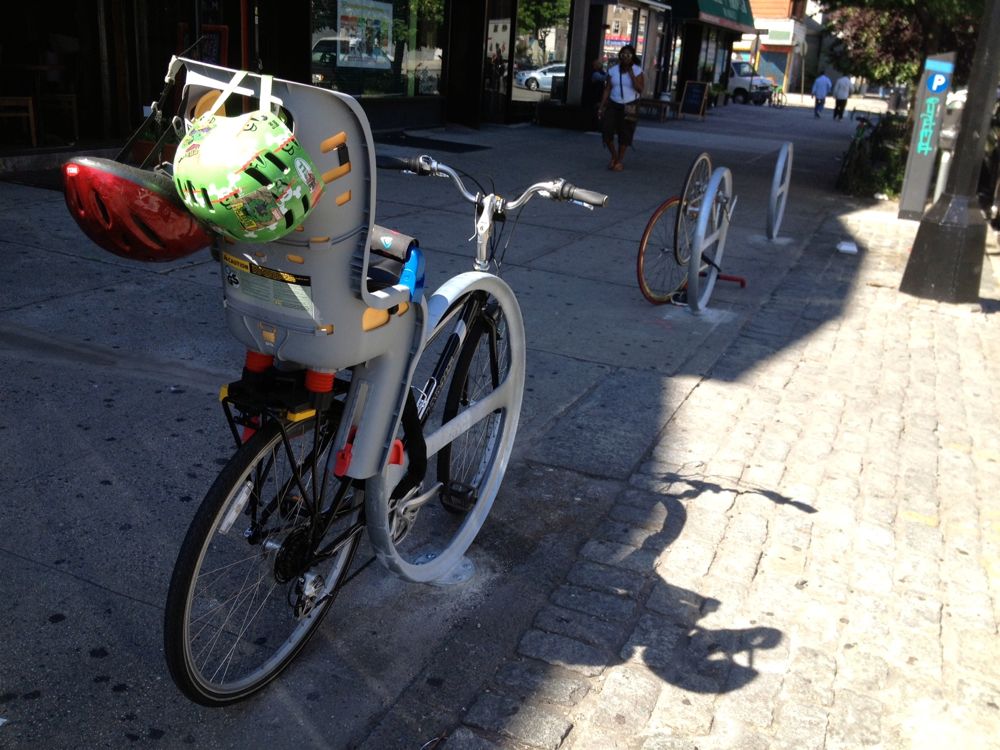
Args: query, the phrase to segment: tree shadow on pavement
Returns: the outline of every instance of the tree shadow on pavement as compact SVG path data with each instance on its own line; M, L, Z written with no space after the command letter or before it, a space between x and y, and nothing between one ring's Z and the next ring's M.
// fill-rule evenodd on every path
M673 472L667 472L659 477L662 481L673 483L682 482L687 485L689 489L675 496L678 500L694 498L705 492L712 492L717 493L729 491L734 492L737 498L743 494L755 494L764 497L777 505L788 505L806 513L816 513L817 509L806 503L792 499L778 492L754 486L743 486L739 488L724 487L720 484Z
M675 686L692 692L721 694L738 690L753 680L759 672L754 666L756 651L776 648L782 642L783 632L772 627L718 628L707 626L702 621L720 610L724 603L720 600L674 584L660 574L654 582L642 614L630 638L621 651L621 661L628 661L636 655L660 678ZM817 509L776 492L757 488L733 489L714 482L668 472L661 477L672 484L670 493L660 498L667 511L667 519L662 532L649 536L632 556L638 560L658 559L679 538L686 523L688 511L683 501L693 502L704 493L736 492L735 503L741 494L753 492L779 505L787 505L806 513L815 513Z
M979 304L983 313L988 315L1000 312L1000 300L981 298L979 300Z

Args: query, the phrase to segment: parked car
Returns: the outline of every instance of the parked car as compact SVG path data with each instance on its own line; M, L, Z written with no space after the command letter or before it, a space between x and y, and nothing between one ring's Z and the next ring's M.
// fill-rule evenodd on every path
M515 76L515 85L532 90L551 91L553 76L565 76L567 66L562 62L555 62L534 70L519 70Z
M337 57L337 51L318 51L314 49L312 53L311 64L311 81L313 85L325 88L333 88L336 79Z

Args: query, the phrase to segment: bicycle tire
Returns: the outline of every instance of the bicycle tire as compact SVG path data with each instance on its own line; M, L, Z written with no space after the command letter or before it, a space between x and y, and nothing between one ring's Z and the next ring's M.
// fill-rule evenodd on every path
M850 194L863 194L870 176L869 171L871 147L870 140L863 135L852 140L842 160L835 185L838 190Z
M675 222L674 247L676 261L679 265L686 266L690 259L693 234L706 188L712 174L712 162L708 153L703 152L697 156L688 169L679 198L680 205Z
M417 365L413 382L418 404L427 403L426 411L421 410L429 462L424 482L400 499L392 496L403 470L390 465L366 483L365 508L370 541L380 561L391 571L412 582L442 581L456 569L485 522L498 493L513 446L523 394L525 341L521 314L511 291L509 296L506 300L485 299L475 319L452 327L447 317L436 327ZM482 398L472 401L462 399L476 371L485 344L488 360L494 364L493 379ZM464 336L460 347L451 351L452 364L444 369L446 380L434 385L426 375L436 363L449 336ZM480 452L473 462L455 450L476 427L486 439L477 444ZM501 371L501 351L506 351L506 372ZM435 386L444 398L427 397ZM468 295L451 307L462 309ZM458 466L472 467L471 474ZM441 493L459 496L447 499Z
M686 266L678 262L676 253L672 245L672 235L676 230L676 217L670 214L679 210L680 199L675 196L663 202L652 214L641 237L636 263L637 280L641 293L650 303L659 304L675 301L687 283L687 275Z
M280 674L303 648L329 610L347 572L360 539L360 507L347 492L346 512L328 531L323 541L347 534L331 557L302 571L301 548L312 521L304 513L316 466L326 466L330 456L333 428L321 438L317 461L313 461L316 419L287 426L288 446L283 443L280 425L272 420L240 447L214 481L192 521L178 555L167 598L164 626L165 657L172 679L187 697L202 705L217 707L240 701L258 691ZM272 510L263 530L251 540L247 535L252 529L241 518L253 509L253 518L261 519L265 508ZM324 472L327 482L338 487L340 480ZM297 470L302 482L293 481Z
M509 369L509 351L505 344L505 322L498 308L478 316L459 353L452 381L447 394L442 419L448 422L487 392L498 387L501 378ZM496 450L501 416L495 412L455 441L443 447L437 458L437 476L444 486L440 495L442 504L449 511L462 514L469 512L477 501L489 463ZM484 449L481 455L470 449L472 440ZM470 489L457 493L450 488L456 486Z
M733 200L731 171L721 166L713 174L706 191L704 201L711 208L699 215L692 247L692 256L688 268L688 303L693 312L699 313L706 308L717 280L724 252L731 212L728 203Z
M853 138L841 159L841 162L835 182L835 188L844 192L847 188L848 176L853 167L853 163L857 157L858 145L858 138Z

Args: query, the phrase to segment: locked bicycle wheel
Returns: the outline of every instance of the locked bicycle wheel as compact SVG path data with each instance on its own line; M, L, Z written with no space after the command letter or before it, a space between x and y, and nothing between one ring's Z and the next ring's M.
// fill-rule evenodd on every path
M366 482L365 506L369 538L379 559L392 572L414 582L443 582L454 576L492 508L512 450L523 395L525 340L521 313L508 286L495 277L477 274L480 287L458 294L433 329L416 368L411 384L426 441L427 471L421 483L402 494L398 490L407 467L389 463L380 474ZM405 439L405 430L401 427L398 436Z
M676 197L671 197L657 208L651 216L641 238L637 255L636 272L640 290L649 303L660 304L675 301L688 282L686 265L678 262L673 243L680 200Z
M694 160L688 170L679 199L680 205L675 218L674 247L677 263L685 267L690 260L695 228L706 189L712 173L712 165L710 155L702 152Z
M178 555L167 598L164 631L166 663L176 684L189 699L207 706L221 706L244 699L274 679L302 649L332 605L361 537L360 506L353 489L333 476L328 462L335 425L325 425L317 437L315 418L288 426L285 440L277 421L271 421L242 445L216 479L194 517ZM317 525L311 511L317 506L325 523Z
M732 179L730 171L724 167L717 168L708 183L692 242L692 253L688 268L688 303L693 312L699 312L706 308L719 274L732 212L735 206L735 198L732 191Z

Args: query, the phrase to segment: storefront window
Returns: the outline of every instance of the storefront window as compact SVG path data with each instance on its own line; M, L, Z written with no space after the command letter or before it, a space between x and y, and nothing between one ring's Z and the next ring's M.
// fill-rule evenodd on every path
M635 41L636 56L641 60L646 56L646 39L649 17L649 12L644 8L639 11L639 18L636 38Z
M699 62L700 80L708 82L714 82L714 78L717 44L717 34L716 29L712 28L706 30L703 40L703 44Z
M514 84L511 94L514 101L537 101L548 98L563 99L565 95L566 63L568 55L570 0L520 0L517 11L513 53Z
M358 96L413 96L438 94L443 58L442 44L445 0L312 0L312 32L311 71L313 84Z
M785 86L786 78L788 63L788 53L784 51L763 51L760 56L758 68L759 74L772 80L775 84Z
M670 75L666 90L670 92L677 92L679 85L680 64L684 49L683 36L679 26L674 37L670 63L669 65Z
M618 53L623 46L633 42L633 32L637 14L635 8L623 5L607 5L605 11L605 27L606 31L603 43L603 55L606 65L616 64Z

